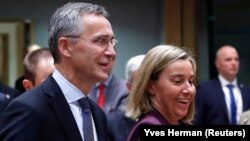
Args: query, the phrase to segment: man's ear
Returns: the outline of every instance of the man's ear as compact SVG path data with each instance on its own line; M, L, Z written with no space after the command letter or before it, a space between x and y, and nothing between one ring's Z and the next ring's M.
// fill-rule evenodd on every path
M68 38L64 37L60 37L62 38L59 38L58 42L58 46L59 50L61 53L62 54L65 56L69 56L67 57L71 56L71 48L72 46Z
M34 87L32 82L30 80L26 79L25 78L22 82L23 86L24 86L25 90L28 90Z

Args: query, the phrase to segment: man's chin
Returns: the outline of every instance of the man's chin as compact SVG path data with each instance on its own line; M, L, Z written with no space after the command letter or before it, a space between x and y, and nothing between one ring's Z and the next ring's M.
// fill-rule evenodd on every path
M109 73L103 73L100 77L100 81L104 81L107 80L109 75L107 74Z

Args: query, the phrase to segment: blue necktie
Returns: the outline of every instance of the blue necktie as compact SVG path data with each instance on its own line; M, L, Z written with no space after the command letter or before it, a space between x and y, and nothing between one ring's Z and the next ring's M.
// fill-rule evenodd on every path
M94 141L94 138L93 129L91 115L91 111L88 96L87 98L83 98L79 100L78 101L80 106L82 110L83 124L84 140L87 141Z
M230 96L230 100L231 114L231 124L235 125L236 123L237 125L236 116L236 110L237 112L236 105L234 96L233 89L234 85L230 84L227 85L227 86L229 89Z

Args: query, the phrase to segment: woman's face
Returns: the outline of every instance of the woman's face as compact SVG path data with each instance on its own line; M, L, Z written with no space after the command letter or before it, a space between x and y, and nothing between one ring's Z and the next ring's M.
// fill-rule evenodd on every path
M177 61L171 64L163 70L161 74L160 75L159 80L155 81L152 81L151 86L151 92L150 90L152 100L155 108L159 110L169 122L173 121L175 122L181 119L187 115L190 103L193 101L195 94L194 77L194 73L193 68L189 60L177 60Z

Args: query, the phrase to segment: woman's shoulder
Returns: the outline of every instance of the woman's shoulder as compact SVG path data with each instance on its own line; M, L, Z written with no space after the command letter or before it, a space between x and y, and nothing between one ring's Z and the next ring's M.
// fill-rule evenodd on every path
M145 114L140 117L138 121L138 124L142 125L146 124L147 125L162 125L167 124L167 123L163 117L158 111L154 109L155 110L152 110Z

